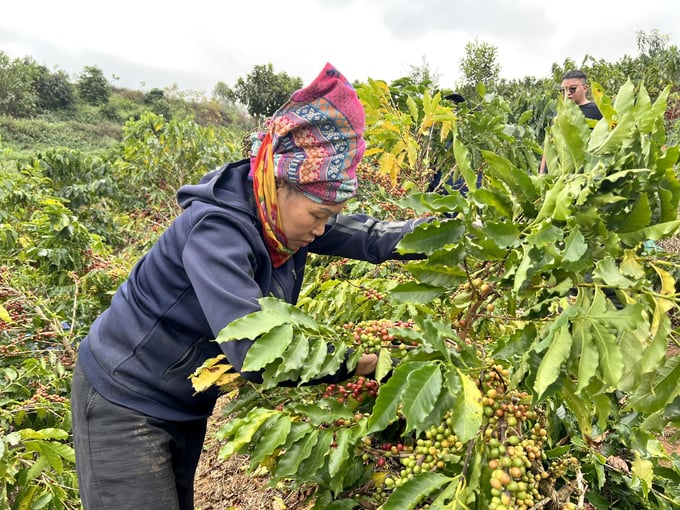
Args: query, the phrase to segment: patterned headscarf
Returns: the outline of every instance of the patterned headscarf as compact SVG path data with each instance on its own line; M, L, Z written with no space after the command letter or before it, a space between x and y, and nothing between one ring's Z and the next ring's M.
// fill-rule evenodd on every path
M332 204L343 202L355 195L357 188L356 168L362 158L365 148L363 133L365 120L363 108L354 89L344 76L330 64L326 64L319 76L307 87L294 92L289 101L278 110L266 124L267 132L253 135L251 153L251 175L253 179L255 195L258 201L258 212L263 225L265 239L275 266L282 265L293 252L286 247L286 240L280 227L275 182L278 177L300 190L310 199L319 203Z
M332 64L327 64L317 78L308 86L293 93L289 101L277 111L267 123L268 130L272 136L275 176L290 182L312 200L324 203L339 203L351 198L357 191L356 168L362 158L365 148L363 134L365 119L363 108L354 89L344 76ZM266 133L257 133L254 137L251 154L255 158Z

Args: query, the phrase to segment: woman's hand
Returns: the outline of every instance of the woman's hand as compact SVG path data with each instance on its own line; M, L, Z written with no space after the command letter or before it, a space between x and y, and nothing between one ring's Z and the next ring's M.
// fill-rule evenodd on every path
M370 353L372 354L364 354L359 360L356 367L355 374L358 375L366 375L373 374L376 370L378 358L376 354Z

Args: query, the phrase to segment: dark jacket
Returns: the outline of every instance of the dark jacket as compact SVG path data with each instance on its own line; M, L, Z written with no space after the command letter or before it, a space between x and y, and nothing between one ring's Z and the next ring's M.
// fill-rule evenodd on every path
M79 362L94 388L108 400L161 419L188 420L210 415L217 397L217 388L195 395L188 377L207 359L224 352L229 363L239 372L252 341L247 339L219 344L213 341L221 330L233 320L258 310L258 297L274 296L295 304L299 294L308 252L335 255L378 263L395 257L394 248L404 234L412 230L418 221L384 223L365 215L340 215L329 220L325 233L307 247L300 250L280 268L274 269L264 244L248 174L249 162L243 160L206 175L200 184L184 186L178 192L178 202L184 209L145 256L141 258L113 297L110 307L97 318L79 348ZM243 376L257 382L261 381L261 374L244 372ZM349 376L344 366L335 381Z

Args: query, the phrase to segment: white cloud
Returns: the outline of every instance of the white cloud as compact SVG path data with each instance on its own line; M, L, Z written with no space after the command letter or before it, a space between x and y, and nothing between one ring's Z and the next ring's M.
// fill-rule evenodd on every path
M390 80L406 75L412 66L421 65L423 57L440 77L443 86L452 87L459 78L459 63L466 43L477 39L497 46L501 76L511 79L527 76L549 76L551 65L569 58L580 64L586 54L613 62L627 54L636 55L636 32L655 30L669 35L671 44L680 45L680 4L672 0L649 0L644 3L608 0L581 4L535 0L418 0L300 0L293 2L270 0L218 3L206 0L157 2L122 0L102 6L81 0L47 1L26 1L5 3L0 21L0 49L13 57L30 56L51 68L60 68L75 76L87 65L98 65L108 77L117 76L119 85L134 88L166 87L176 83L182 90L210 90L219 80L232 85L236 79L249 73L255 65L273 63L275 70L311 81L328 60L338 67L350 80L372 78Z

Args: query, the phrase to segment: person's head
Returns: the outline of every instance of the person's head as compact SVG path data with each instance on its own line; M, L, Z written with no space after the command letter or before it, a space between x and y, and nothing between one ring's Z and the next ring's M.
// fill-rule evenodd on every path
M564 97L573 101L578 105L582 105L588 102L586 95L588 89L586 73L580 70L573 70L564 74L563 76L560 90Z
M457 105L465 102L466 101L465 97L458 93L453 92L447 95L443 96L443 100L444 99L451 101L455 104Z
M364 110L353 87L341 73L330 64L326 64L320 74L310 85L293 93L289 101L278 110L266 123L271 139L275 177L289 183L300 190L311 200L322 203L335 203L344 202L355 195L358 185L356 170L365 150L363 135L365 120ZM255 133L250 157L255 158L267 133Z
M290 255L323 233L324 226L329 217L340 212L347 200L356 194L358 185L356 170L365 150L363 135L365 121L364 110L354 89L343 75L330 64L326 64L319 76L308 86L293 93L289 101L278 110L266 123L267 132L253 134L251 152L251 172L259 216L263 226L264 238L276 268L285 261Z

